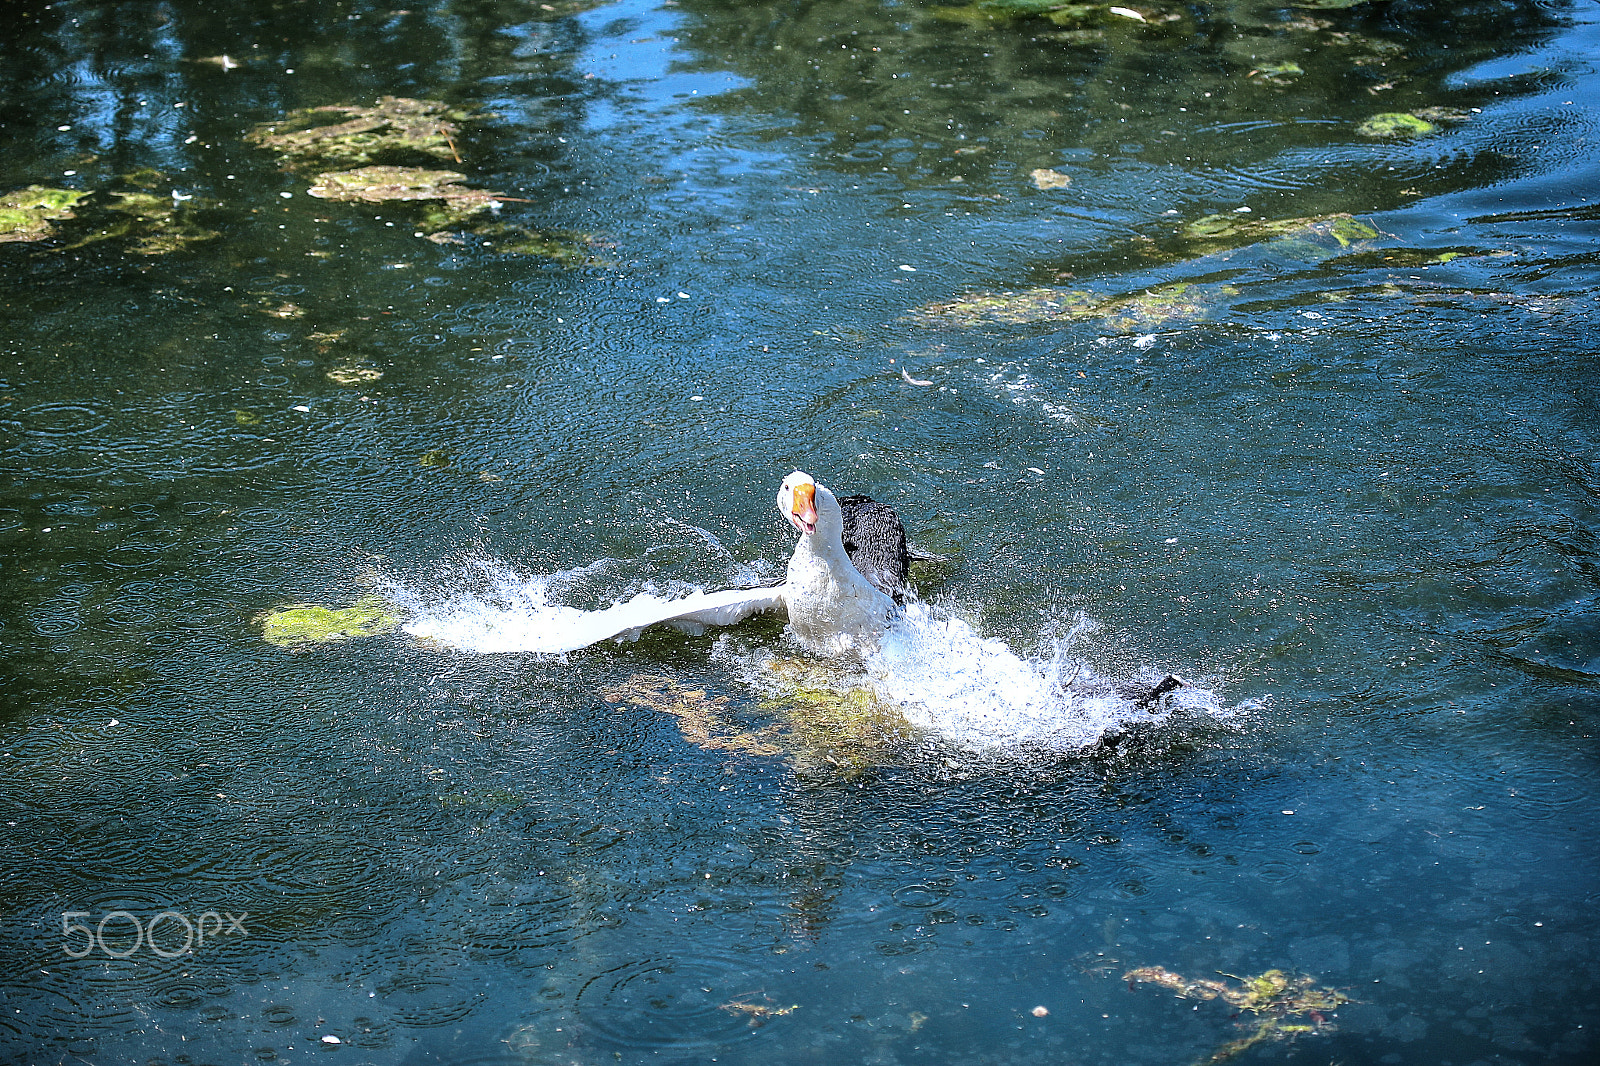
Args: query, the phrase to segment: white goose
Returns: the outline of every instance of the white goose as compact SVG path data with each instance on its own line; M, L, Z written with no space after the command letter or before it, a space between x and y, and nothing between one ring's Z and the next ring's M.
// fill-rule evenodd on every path
M806 473L797 470L784 479L777 500L779 510L800 534L782 586L694 594L668 602L646 594L597 612L584 612L539 650L553 653L575 650L609 638L633 639L649 625L666 624L697 635L710 625L729 625L758 613L786 611L792 631L806 645L829 654L870 649L896 611L896 602L904 592L905 564L908 558L936 558L919 553L908 555L903 528L891 509L864 497L851 497L849 552L846 539L847 516L837 496ZM851 560L859 557L878 582L869 581Z
M786 583L780 587L791 628L803 643L835 652L873 644L895 611L895 602L862 574L847 552L844 539L845 515L840 503L833 493L804 472L796 471L784 479L778 495L778 508L801 535L788 566Z

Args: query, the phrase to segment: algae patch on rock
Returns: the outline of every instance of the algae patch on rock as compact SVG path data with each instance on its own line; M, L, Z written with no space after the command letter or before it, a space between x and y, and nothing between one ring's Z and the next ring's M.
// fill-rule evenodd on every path
M73 207L89 194L83 191L32 185L0 196L0 243L44 241L56 232L50 222L74 217Z
M472 117L470 112L452 108L442 102L384 95L373 106L334 105L306 108L290 112L283 120L259 124L244 136L247 143L276 152L284 170L350 169L386 161L403 162L424 156L446 162L460 162L453 138L458 129L457 123Z
M295 604L274 608L259 616L263 639L268 643L291 650L302 650L312 646L380 635L394 630L399 625L399 617L392 607L377 597L368 596L357 599L350 606L340 609L314 604Z

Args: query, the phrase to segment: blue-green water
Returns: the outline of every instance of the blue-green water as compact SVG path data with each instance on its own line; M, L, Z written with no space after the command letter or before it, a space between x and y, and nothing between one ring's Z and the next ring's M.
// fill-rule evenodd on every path
M1600 250L1600 10L1593 3L1150 5L1008 22L916 4L424 2L403 10L361 3L10 5L0 28L0 195L34 185L95 192L38 240L1 243L0 752L0 1059L8 1063L763 1063L1190 1063L1209 1060L1408 1064L1589 1063L1597 1053L1597 767ZM775 711L773 669L815 664L771 619L697 637L665 633L558 657L480 650L557 601L591 609L633 594L778 579L792 540L771 499L792 467L895 504L918 542L950 560L920 572L927 626L877 683L919 728L858 761ZM503 197L496 221L558 234L587 264L507 253L504 233L424 232L416 204L328 202L246 134L301 107L371 104L384 95L443 101L464 112L444 165ZM1238 1048L1257 1016L1124 975L1155 966L1194 982L1286 970L1351 999L1336 1009L1262 1016L1315 1031ZM289 603L342 606L377 590L454 644L394 633L291 653L263 640L262 613ZM1042 677L1150 680L1173 669L1201 692L1139 722L1124 704L1018 695ZM1430 109L1431 134L1394 140L1358 132L1373 114ZM642 685L701 696L715 723L619 696ZM993 684L981 707L939 704L940 683L972 673Z

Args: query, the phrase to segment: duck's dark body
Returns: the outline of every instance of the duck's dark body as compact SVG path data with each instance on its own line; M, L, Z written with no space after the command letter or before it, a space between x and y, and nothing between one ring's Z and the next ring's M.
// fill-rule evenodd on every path
M902 522L892 508L865 495L853 495L839 499L844 518L843 544L851 563L875 587L901 605L908 589L908 574L910 561L942 561L941 557L926 553L909 544Z

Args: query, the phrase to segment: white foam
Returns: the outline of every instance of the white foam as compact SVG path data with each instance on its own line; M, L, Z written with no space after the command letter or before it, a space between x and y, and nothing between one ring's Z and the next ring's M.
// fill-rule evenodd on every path
M970 752L998 754L1008 749L1073 750L1091 744L1133 722L1158 720L1168 712L1148 709L1125 695L1073 654L1074 646L1099 627L1081 614L1065 636L1052 639L1047 656L1025 659L1000 640L982 636L968 622L939 607L912 603L865 662L873 685L880 697L898 702L907 720Z

